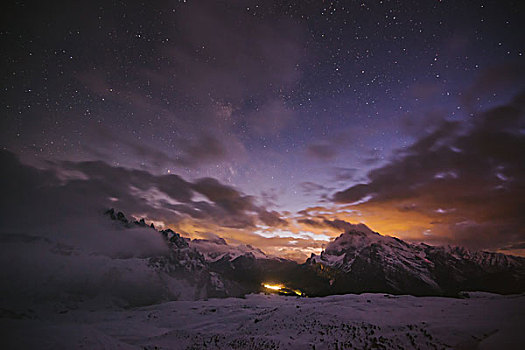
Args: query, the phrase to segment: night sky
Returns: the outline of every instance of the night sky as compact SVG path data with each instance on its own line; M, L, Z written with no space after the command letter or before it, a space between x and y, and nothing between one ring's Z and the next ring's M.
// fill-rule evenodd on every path
M364 222L376 231L408 240L433 244L453 244L523 255L525 251L525 66L524 13L520 1L185 1L126 1L42 2L20 1L3 4L0 37L2 43L1 142L6 166L45 169L55 175L45 185L85 193L87 200L168 226L191 238L222 236L230 243L250 243L270 253L300 259L319 250L353 223Z

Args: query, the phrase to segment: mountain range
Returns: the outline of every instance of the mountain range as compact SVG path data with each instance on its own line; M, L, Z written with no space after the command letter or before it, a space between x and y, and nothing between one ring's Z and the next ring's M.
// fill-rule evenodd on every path
M314 254L303 263L266 255L260 250L248 245L231 246L222 238L190 240L169 229L159 231L170 248L170 255L150 258L150 264L160 270L199 286L200 294L195 298L239 296L251 293L265 291L263 284L269 282L278 283L302 292L308 296L323 296L337 294L372 292L399 294L447 296L458 296L467 291L482 291L506 294L521 293L525 291L525 259L493 252L473 251L460 247L443 247L409 243L395 237L385 236L373 231L363 224L355 225L328 244L320 255ZM129 222L122 213L110 209L105 213L125 226L144 226L156 231L153 225L147 226L144 220Z
M434 295L456 295L462 291L483 291L507 294L525 292L525 259L493 252L473 251L460 247L440 247L423 244L411 244L397 238L381 235L362 224L342 234L329 244L320 255L312 255L305 264L328 279L330 286L327 291L331 294L370 292L383 292L395 294Z

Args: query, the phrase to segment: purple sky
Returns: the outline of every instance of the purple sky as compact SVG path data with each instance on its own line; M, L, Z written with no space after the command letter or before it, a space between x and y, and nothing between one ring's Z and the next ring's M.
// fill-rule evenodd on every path
M121 182L114 191L102 192L100 207L109 204L155 221L160 221L193 238L217 234L233 242L248 242L275 253L297 257L320 249L328 239L344 230L344 222L365 222L375 230L411 240L455 244L522 254L525 240L523 225L524 171L524 68L523 11L519 1L164 1L144 4L111 1L67 2L54 1L2 4L2 91L1 146L27 164L41 168L55 169L63 177L81 179L91 186L112 181ZM137 185L137 174L148 186ZM176 196L183 188L187 197Z

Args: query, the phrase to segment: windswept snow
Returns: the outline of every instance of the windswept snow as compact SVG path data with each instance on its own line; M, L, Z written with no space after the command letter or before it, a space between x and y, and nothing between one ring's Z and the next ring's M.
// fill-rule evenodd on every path
M83 305L72 307L55 305L53 309L21 310L3 310L0 325L4 333L4 349L62 349L85 348L110 349L342 349L346 348L373 349L520 349L525 339L522 327L525 321L525 295L503 296L484 293L470 293L471 297L466 299L430 297L395 296L380 294L346 295L321 298L300 298L271 295L250 295L245 298L212 299L207 301L177 301L133 309L98 309Z

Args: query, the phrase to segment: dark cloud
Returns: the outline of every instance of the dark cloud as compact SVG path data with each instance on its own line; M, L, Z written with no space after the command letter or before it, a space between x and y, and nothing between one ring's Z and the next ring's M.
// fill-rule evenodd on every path
M166 149L161 147L157 147L153 140L147 141L140 139L128 134L125 130L113 131L107 128L97 125L87 129L92 142L82 147L89 154L99 160L103 160L109 162L114 161L114 154L109 150L122 151L127 152L127 162L135 167L158 171L166 167L171 168L175 166L190 167L196 167L206 163L221 162L227 158L228 150L224 143L220 141L217 137L204 131L199 137L190 139L176 136L172 136L172 143L179 145L171 151L166 151Z
M184 158L180 162L184 165L191 165L200 163L209 160L218 160L222 158L226 155L226 150L221 142L215 137L206 133L197 139L198 140L181 143L181 148L184 152Z
M144 256L158 252L167 252L166 248L160 237L152 235L143 229L132 230L124 237L106 224L108 220L102 216L103 211L110 203L109 197L119 192L119 182L112 184L112 179L95 178L88 180L72 179L65 183L57 178L53 171L36 169L22 164L10 152L0 151L0 162L2 166L0 180L1 195L0 200L0 235L3 240L12 237L17 241L24 237L39 237L45 241L62 243L86 251L112 257L125 258L136 256ZM96 162L92 166L100 168L100 164Z
M98 60L88 53L91 62L101 62L96 66L79 66L74 74L82 90L102 101L101 106L94 104L89 114L97 116L97 126L103 120L112 122L103 124L106 131L88 130L82 150L97 159L144 168L155 171L160 167L195 167L234 159L239 160L245 153L244 141L235 130L240 126L251 134L272 137L296 120L294 111L286 105L284 96L300 79L302 72L296 68L303 54L304 27L284 16L270 15L263 20L246 12L246 4L215 2L196 2L185 4L157 4L158 13L149 15L162 19L155 23L156 33L165 33L166 41L151 42L145 37L147 30L120 28L121 22L107 24L121 39L114 44L137 41L146 46L145 53L130 52L129 46L114 48L136 59L117 63L114 57ZM136 64L145 57L151 57L155 64ZM258 11L273 11L262 5ZM108 37L102 36L99 41L106 43Z
M404 114L401 120L400 124L402 128L407 134L412 136L416 138L416 139L421 137L421 135L428 133L434 130L440 126L446 118L448 112L438 109L434 109L431 111L424 112L422 117L419 115L415 115L411 113Z
M186 161L181 161L180 156L176 155L170 155L156 147L152 146L146 142L141 142L131 137L121 130L113 132L107 128L97 125L88 130L92 142L82 147L91 155L94 156L97 160L110 161L114 160L114 154L109 150L125 149L133 159L139 160L142 163L146 162L148 168L157 169L178 164L186 163ZM194 160L198 163L198 158Z
M17 240L42 239L69 245L89 254L101 254L112 257L123 258L139 257L166 253L160 237L146 230L136 230L127 235L122 235L118 228L106 227L112 223L101 214L109 207L114 207L130 215L145 217L147 221L160 221L178 231L196 237L210 236L210 232L225 238L233 244L252 244L272 253L301 260L311 251L318 252L323 243L310 237L293 233L297 228L279 213L268 209L255 202L254 198L212 178L204 178L194 181L188 181L177 175L154 175L146 171L113 166L101 161L49 163L46 171L22 164L13 153L2 151L0 155L1 169L0 192L0 239L5 240L15 235ZM262 229L270 232L279 228L291 229L289 237L264 237L253 232Z
M376 193L372 189L372 187L368 184L359 184L351 187L343 191L337 192L333 197L336 202L343 203L351 203L356 202L363 198L367 196L374 196Z
M279 190L275 188L271 188L265 191L261 191L259 198L261 202L264 206L276 206L279 198Z
M307 146L305 151L307 156L322 161L330 161L342 154L349 155L349 154L357 159L361 157L361 153L366 152L370 152L364 144L358 141L362 140L363 134L368 133L369 131L359 126L353 127L343 127L329 134L328 136L323 132L321 136L314 137L310 143ZM322 131L324 127L322 124L317 127Z
M300 186L303 191L308 194L323 192L331 190L330 189L322 185L312 182L307 181L309 182L304 182L300 183Z
M500 248L502 250L512 250L525 249L525 242L520 242Z
M191 183L174 174L157 176L145 171L120 167L113 167L101 161L69 162L58 163L53 170L41 170L23 165L11 153L2 151L2 220L7 224L3 227L38 226L47 222L56 225L69 216L77 216L87 213L98 212L113 205L124 212L141 214L152 220L162 221L175 227L186 218L200 220L202 224L212 224L219 227L252 228L259 222L269 225L283 226L287 223L274 211L268 211L263 207L255 204L253 198L245 195L232 187L222 184L214 178L203 178ZM70 174L68 180L60 180L57 175L64 171Z
M261 210L263 211L259 211L259 217L262 222L266 225L273 227L284 227L288 226L288 222L287 221L282 219L279 214L275 211L271 211Z
M333 167L334 179L336 181L349 181L354 179L358 170L357 168L334 167Z
M498 94L502 92L513 93L516 86L521 86L525 78L525 65L518 62L512 62L496 66L491 66L484 69L472 85L466 92L462 94L461 99L463 103L468 109L473 110L476 99L484 99L489 95Z
M181 291L189 285L152 267L149 258L170 255L170 250L162 236L148 227L133 226L126 228L103 215L104 210L111 202L109 196L121 194L129 183L139 184L148 178L148 174L140 171L127 171L123 169L114 169L114 174L109 174L106 163L94 162L83 164L83 169L92 169L93 178L88 179L85 175L72 178L66 181L59 179L53 170L41 170L21 164L13 154L0 150L0 266L2 302L11 305L27 305L33 302L51 301L60 303L72 296L78 301L94 298L110 298L126 305L146 305L154 302L181 297ZM140 205L141 201L130 196L130 206Z
M307 151L308 155L321 160L329 160L333 158L338 154L337 150L334 145L326 144L313 144L308 146Z
M364 203L355 206L360 210L383 210L387 207L397 208L398 220L403 220L403 216L416 212L427 216L436 237L470 246L495 249L504 242L523 240L525 223L522 212L525 207L525 164L522 159L525 146L525 135L523 131L525 126L523 94L507 105L495 108L477 115L467 125L456 122L444 122L433 132L419 139L409 148L400 152L389 164L373 170L368 174L369 182L358 184L334 194L333 201L340 203L352 203L367 199Z
M337 233L347 232L353 230L360 230L366 232L371 230L363 224L353 224L345 220L339 219L327 219L322 216L317 216L314 218L310 218L298 219L297 222L314 228L321 229L328 229Z
M253 198L249 196L244 196L234 189L232 187L221 184L218 180L211 178L204 178L196 181L193 185L193 189L202 194L215 203L219 205L229 212L235 214L245 210L253 210L254 207L253 202Z
M298 219L297 222L314 228L324 228L327 226L322 222L311 219Z
M356 228L356 225L351 224L343 220L337 219L332 220L324 219L323 224L329 227L333 228L342 232L346 232Z

